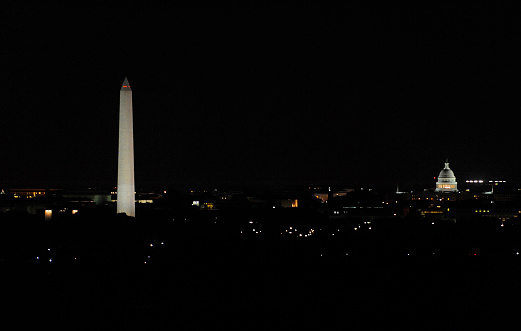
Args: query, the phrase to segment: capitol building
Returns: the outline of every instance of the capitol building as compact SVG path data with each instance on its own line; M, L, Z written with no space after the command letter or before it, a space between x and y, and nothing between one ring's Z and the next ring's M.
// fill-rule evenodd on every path
M449 163L446 159L445 166L442 170L441 170L437 179L435 192L458 192L456 178L453 172L449 167Z

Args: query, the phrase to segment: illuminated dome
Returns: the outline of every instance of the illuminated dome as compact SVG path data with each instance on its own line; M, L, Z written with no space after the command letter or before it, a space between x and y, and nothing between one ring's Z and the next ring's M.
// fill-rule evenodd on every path
M448 159L445 163L445 168L440 171L437 182L436 183L436 187L435 191L438 192L457 192L457 185L456 178L453 172L449 167Z
M448 169L448 164L447 162L445 168L441 170L439 175L438 178L439 179L443 178L444 179L455 179L455 176L453 172L449 167Z

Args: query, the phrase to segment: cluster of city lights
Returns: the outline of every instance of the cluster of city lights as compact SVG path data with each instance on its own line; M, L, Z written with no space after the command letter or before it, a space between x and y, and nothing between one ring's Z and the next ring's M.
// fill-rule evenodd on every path
M279 233L282 235L294 235L299 238L306 238L311 237L314 233L315 235L315 229L312 228L307 231L300 231L299 233L298 229L292 226L289 226L287 230L286 228L283 232Z
M51 248L47 248L47 253L48 251L47 257L42 257L39 255L35 257L37 258L34 258L38 261L42 260L46 260L48 263L52 263L54 258L51 252ZM73 261L77 261L78 259L77 257L73 257Z
M160 245L164 245L166 243L163 241L153 241L155 242L150 242L147 246L150 248ZM147 261L150 261L151 257L151 255L147 255L144 261L144 264L147 264Z
M49 263L56 262L53 260L55 260L51 250L51 248L47 248L47 252L48 252L47 256L36 255L35 260L37 261L46 261ZM147 243L147 247L150 248L157 246L165 245L165 241L153 241L155 242ZM148 254L143 262L145 265L151 258L151 256L149 252ZM72 257L72 261L74 262L78 261L78 257Z
M248 233L250 229L253 233L258 234L262 233L262 230L259 229L257 222L251 220L247 223L251 225L251 227L248 231ZM242 230L239 232L242 234L245 232ZM257 226L255 225L256 223L257 225Z
M366 225L368 230L372 230L371 221L364 221L363 224ZM363 225L359 224L358 225L354 227L354 229L355 231L360 229L362 228L361 226Z

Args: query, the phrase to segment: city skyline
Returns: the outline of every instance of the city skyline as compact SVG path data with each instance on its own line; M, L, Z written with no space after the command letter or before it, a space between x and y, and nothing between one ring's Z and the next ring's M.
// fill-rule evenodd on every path
M189 1L159 4L137 3L46 2L28 3L9 1L0 5L0 261L6 316L24 316L16 325L73 329L107 327L151 329L216 329L331 328L377 329L384 325L402 330L511 329L518 325L521 269L521 167L519 129L515 117L521 108L520 16L513 4L480 3L316 3L295 0L270 3Z
M232 5L218 7L201 5L180 5L172 11L125 9L120 18L115 8L98 9L72 6L54 9L34 7L22 11L14 5L4 11L6 50L0 58L5 69L0 86L0 105L3 111L0 180L1 186L115 186L117 173L117 89L127 74L139 96L134 99L135 115L136 183L138 187L187 185L272 184L300 184L323 183L395 187L397 183L431 183L446 156L460 178L495 178L520 183L517 130L513 117L519 108L517 78L519 70L515 20L507 7L477 5L471 8L451 8L452 12L426 7L302 6ZM91 17L96 18L99 25L92 24Z

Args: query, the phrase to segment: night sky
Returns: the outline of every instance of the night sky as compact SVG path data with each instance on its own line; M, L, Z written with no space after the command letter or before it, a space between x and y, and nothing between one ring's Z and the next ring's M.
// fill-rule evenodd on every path
M14 2L0 5L0 187L109 187L116 186L119 90L126 75L133 90L136 188L143 190L159 187L312 184L354 186L378 186L392 190L398 182L407 187L431 187L447 156L459 182L472 178L499 179L521 183L521 167L519 127L521 60L519 12L516 8L471 2L464 5L318 5L300 1L279 4L190 2L162 7L133 2L95 7L85 1L52 6L44 2L34 7Z

